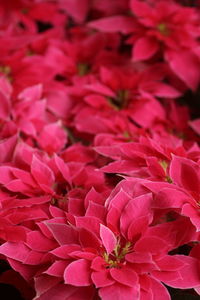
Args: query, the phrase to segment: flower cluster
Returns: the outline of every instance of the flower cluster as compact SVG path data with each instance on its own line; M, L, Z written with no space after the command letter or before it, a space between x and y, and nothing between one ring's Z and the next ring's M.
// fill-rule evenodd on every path
M80 0L0 0L0 252L0 286L8 284L17 288L24 300L166 300L175 299L176 295L198 300L200 293L200 116L199 112L200 60L200 3L190 0Z

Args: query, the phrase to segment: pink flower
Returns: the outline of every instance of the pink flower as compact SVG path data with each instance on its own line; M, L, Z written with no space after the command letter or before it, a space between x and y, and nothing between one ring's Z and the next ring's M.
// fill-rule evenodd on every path
M45 126L44 126L42 130L38 136L37 140L38 142L40 147L45 151L51 155L51 154L60 152L65 146L67 142L67 135L63 128L61 126L60 122L56 122L58 123L51 123Z
M63 66L64 70L63 74L69 81L76 82L83 77L88 76L99 69L103 65L109 66L115 64L119 64L124 63L124 57L119 55L117 51L117 47L119 47L120 40L116 34L112 34L106 33L107 34L100 33L92 34L84 29L75 30L71 32L72 37L64 42L61 46L61 48L64 53L64 62ZM81 77L79 78L73 78L74 75Z
M200 192L199 188L200 174L200 168L198 164L188 159L174 156L171 163L170 168L170 176L175 185L183 189L183 190L186 195L181 197L187 199L182 207L182 214L186 215L186 216L190 217L191 222L195 225L198 231L200 230L199 215L199 196Z
M193 289L200 294L199 232L200 228L199 202L200 188L200 158L198 114L195 110L196 104L187 104L187 88L195 90L200 80L199 40L200 34L199 12L197 7L190 7L177 0L123 0L79 0L42 1L18 0L5 3L0 1L0 101L0 258L8 262L11 269L0 276L0 282L8 282L19 286L25 298L37 300L89 300L100 299L170 300L171 288ZM29 295L22 287L24 279L36 295Z
M9 263L25 277L32 269L35 279L35 286L37 293L37 299L53 294L56 287L63 296L62 290L69 294L72 285L78 294L83 288L95 286L99 291L101 299L110 299L114 296L123 299L128 295L132 295L137 299L142 299L147 294L156 297L158 290L162 290L163 299L170 299L167 289L159 282L161 281L171 286L188 288L198 286L200 282L195 270L200 266L196 259L178 255L167 255L168 252L187 240L191 240L191 234L185 240L174 238L187 221L183 218L176 222L149 227L152 221L151 195L148 194L132 198L122 190L113 197L110 203L106 218L100 214L100 205L98 210L93 206L92 210L88 208L85 216L70 218L71 225L66 224L62 211L52 209L52 213L58 215L53 219L46 222L38 223L40 231L36 230L28 233L25 245L18 243L6 243L0 247L0 252L8 257ZM184 278L188 278L185 272L190 273L190 280L186 282ZM35 273L33 266L40 271ZM46 268L41 266L46 263ZM64 278L65 284L61 283ZM106 220L106 224L101 220Z
M107 32L116 32L118 31L124 34L133 33L133 36L127 41L133 45L132 57L134 61L147 60L157 55L159 59L160 53L164 52L163 55L165 60L176 75L191 89L196 89L200 79L199 66L199 60L193 50L197 45L197 39L199 35L199 24L196 9L183 7L173 1L167 2L162 0L147 3L139 0L131 0L130 4L134 17L120 16L113 16L108 18L96 20L90 23L91 27ZM189 75L187 71L188 67L192 71Z
M87 89L105 96L110 97L110 103L117 108L125 108L131 106L130 103L140 95L142 96L146 94L157 97L172 98L180 97L180 93L172 87L168 85L161 82L163 78L162 70L157 70L157 72L155 68L147 68L141 71L138 71L133 68L118 68L114 67L111 69L101 67L99 76L100 80L97 79L94 83L86 85ZM154 71L154 76L150 75ZM159 68L159 66L156 67Z
M139 137L137 142L122 143L122 142L115 145L108 145L96 147L95 150L102 155L109 157L115 161L103 167L102 171L106 172L127 174L136 177L144 178L148 178L154 180L162 180L166 181L169 180L168 168L169 162L171 159L170 153L172 150L161 143L156 142L148 137ZM173 150L175 153L176 151L174 148Z
M62 121L67 122L67 119L71 117L72 102L67 93L67 87L62 84L58 82L52 82L52 83L49 87L44 87L44 94L46 101L46 106L47 108L55 118L56 120L59 119L64 120Z
M83 85L82 97L79 99L73 90L69 93L76 99L77 103L74 109L75 117L75 125L78 130L89 133L99 133L111 131L109 127L114 127L109 120L113 119L112 124L117 118L124 119L124 123L129 123L129 118L139 125L139 126L147 128L151 127L156 121L165 119L165 113L162 106L160 104L151 94L159 95L163 94L169 96L170 93L178 95L178 92L168 86L153 80L148 84L145 78L147 74L136 74L132 71L124 72L115 67L111 73L107 68L102 68L100 73L101 81L92 77L91 83ZM116 80L115 73L119 73ZM106 119L99 122L96 120L102 119ZM81 101L83 96L85 103ZM75 88L80 92L80 89Z
M126 138L126 133L129 132L129 128L133 130L133 132L137 131L137 127L133 124L120 112L115 112L115 111L111 109L111 110L102 111L95 108L89 107L85 107L85 108L80 110L76 115L75 117L74 124L76 128L79 132L87 133L91 135L95 135L104 133L109 134L115 135L118 134L120 138ZM89 136L89 137L91 141L91 137ZM88 138L87 135L86 138Z

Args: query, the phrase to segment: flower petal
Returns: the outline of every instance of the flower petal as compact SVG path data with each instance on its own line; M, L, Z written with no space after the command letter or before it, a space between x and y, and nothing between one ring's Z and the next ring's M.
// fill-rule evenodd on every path
M120 32L124 34L132 33L135 26L135 22L133 18L132 17L122 16L118 15L120 16L113 16L106 18L102 18L99 20L90 22L89 25L91 27L101 31L108 32Z
M80 260L75 261L68 265L68 266L65 270L64 275L64 279L66 284L70 284L76 286L88 286L92 284L90 273L91 273L90 268L90 263L84 259L80 259Z
M137 285L138 281L138 277L136 273L132 270L128 268L124 267L120 268L112 268L110 271L110 273L113 279L114 279L118 282L125 285L132 287L136 285Z
M108 286L114 283L116 281L112 279L109 273L109 270L104 269L106 270L95 272L93 272L91 277L93 282L97 288L102 287Z
M117 240L113 232L107 227L101 224L100 225L100 236L102 240L102 241L107 253L109 254L113 251L116 246L117 242Z
M99 291L99 296L104 300L114 300L112 299L121 300L125 300L130 299L139 300L140 298L139 288L138 286L130 287L117 283L114 284L106 287L101 288Z
M158 50L159 48L158 44L154 39L147 37L142 37L136 41L134 45L133 50L132 56L134 61L138 61L150 59Z

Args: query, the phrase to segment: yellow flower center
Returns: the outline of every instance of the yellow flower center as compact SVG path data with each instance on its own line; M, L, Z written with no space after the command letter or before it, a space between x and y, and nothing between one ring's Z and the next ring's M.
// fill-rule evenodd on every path
M168 36L170 34L170 30L169 29L165 23L161 23L157 25L157 28L160 33L165 36Z
M10 82L11 81L13 80L13 79L11 75L11 68L10 67L5 65L6 66L0 66L0 72L4 74Z
M103 253L103 257L106 263L106 268L120 268L121 266L125 261L125 255L129 253L131 250L131 242L127 242L124 247L122 247L119 242L113 251L113 252L109 254L105 252Z
M78 74L79 76L83 76L87 74L88 74L88 73L90 70L90 66L86 63L78 63L77 66Z
M163 160L159 162L161 166L164 170L165 174L166 174L165 179L168 183L173 183L172 178L171 180L170 176L166 175L168 174L168 169L167 171L169 163L167 161Z
M4 73L5 75L9 75L11 72L11 68L8 66L0 66L0 72Z
M129 91L124 89L121 89L117 91L116 96L117 97L108 97L108 101L109 101L111 106L117 110L119 110L127 107L130 93Z

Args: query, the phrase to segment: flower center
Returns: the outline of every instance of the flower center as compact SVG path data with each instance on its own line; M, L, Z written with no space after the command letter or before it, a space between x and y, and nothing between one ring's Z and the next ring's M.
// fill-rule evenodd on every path
M0 72L1 72L6 75L9 75L11 72L11 68L8 66L0 66Z
M124 89L121 89L117 91L116 96L117 97L108 97L108 99L111 105L112 106L116 109L119 110L127 107L129 98L129 91Z
M86 63L78 63L77 66L78 74L79 76L83 76L87 74L88 74L88 73L90 70L90 66Z
M27 14L29 11L29 9L27 8L22 8L21 11L22 14Z
M120 244L119 242L113 251L113 252L109 254L105 252L103 253L103 257L106 263L106 268L120 268L125 262L125 258L126 254L128 254L131 250L131 242L127 242L124 246L123 248Z
M10 82L11 80L12 82L11 72L11 68L8 66L0 66L0 72L4 74Z
M170 33L170 31L168 27L165 23L161 23L157 25L157 28L160 33L165 36L168 36Z
M165 179L168 183L173 183L173 182L169 175L168 174L168 169L169 163L164 160L163 160L159 162L161 166L164 170L165 174L166 174Z

